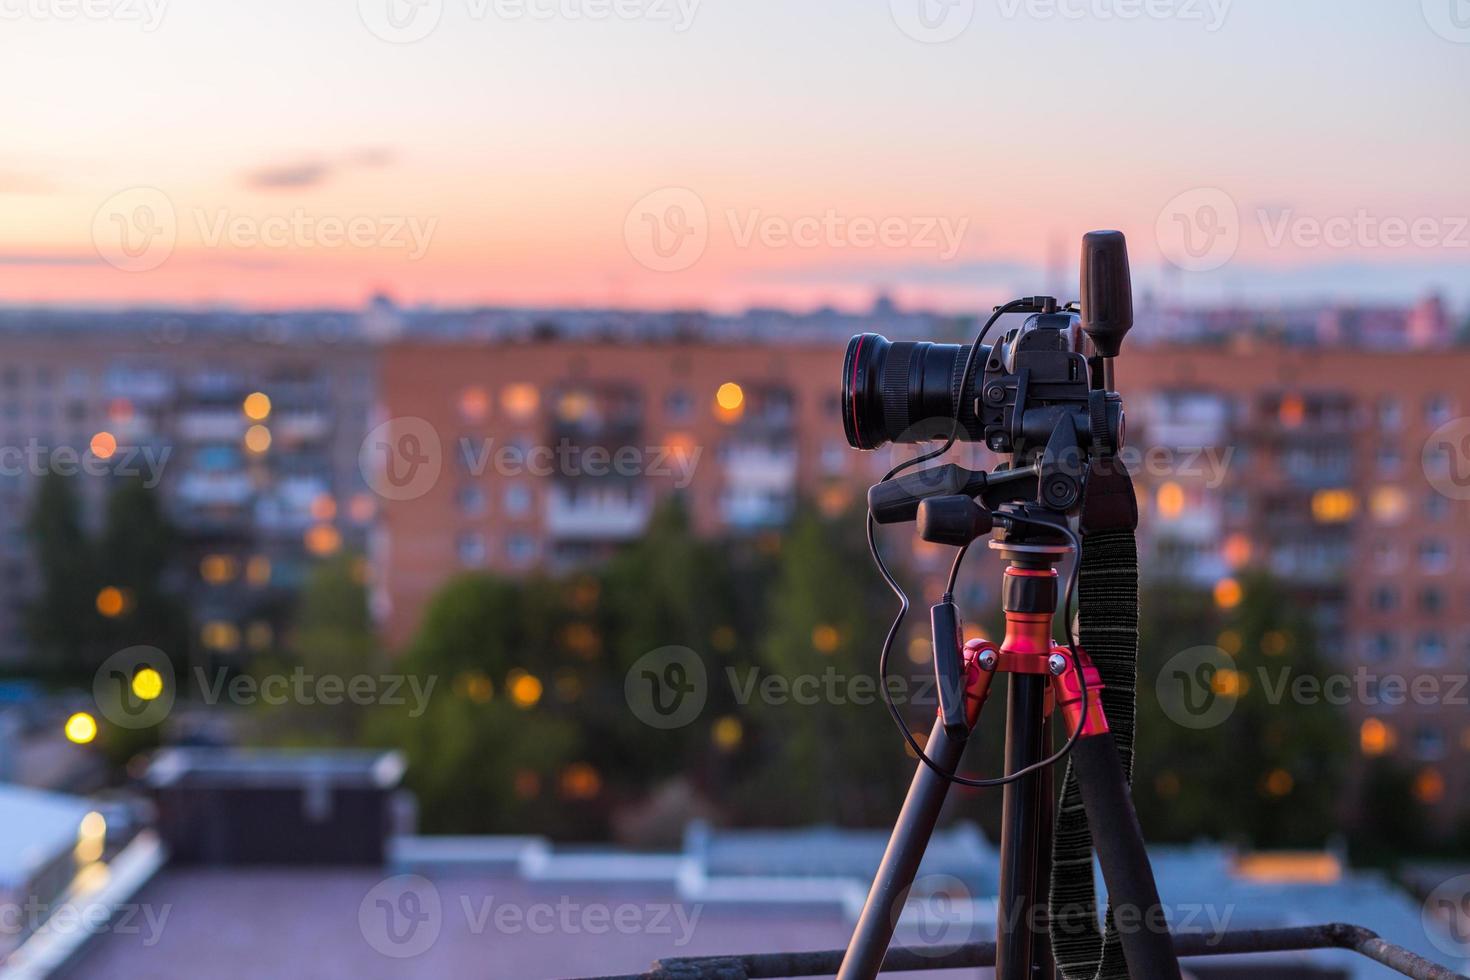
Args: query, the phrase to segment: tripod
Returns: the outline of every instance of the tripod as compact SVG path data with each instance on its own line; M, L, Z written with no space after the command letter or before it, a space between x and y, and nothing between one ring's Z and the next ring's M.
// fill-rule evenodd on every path
M1057 564L1074 548L1020 509L995 514L1005 533L989 545L1008 561L1002 591L1006 630L1001 644L975 639L964 645L956 685L945 684L942 649L957 640L948 635L951 624L935 610L935 652L940 671L941 712L932 729L924 754L944 773L954 774L998 672L1007 674L1006 772L1013 773L1045 761L1052 717L1059 712L1068 733L1077 733L1071 755L1130 976L1138 980L1178 980L1180 974L1128 786L1101 703L1102 680L1084 652L1053 643L1051 626L1058 604ZM1042 767L1004 785L996 971L997 980L1054 980L1055 968L1046 921L1053 794L1050 768ZM939 816L952 780L921 760L840 969L838 980L873 980L881 968L901 910ZM989 520L973 524L977 531L989 530Z

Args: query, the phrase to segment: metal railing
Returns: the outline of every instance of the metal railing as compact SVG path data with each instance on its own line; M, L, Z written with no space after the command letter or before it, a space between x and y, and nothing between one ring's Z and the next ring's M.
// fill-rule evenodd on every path
M1337 923L1301 927L1231 931L1210 935L1181 935L1173 939L1179 957L1337 949L1351 950L1415 980L1468 980L1463 976L1388 942L1364 927ZM747 980L835 975L845 951L830 950L799 953L775 953L679 958L657 961L647 973L586 980ZM992 941L949 946L891 948L883 964L884 973L989 967L995 964L996 948Z

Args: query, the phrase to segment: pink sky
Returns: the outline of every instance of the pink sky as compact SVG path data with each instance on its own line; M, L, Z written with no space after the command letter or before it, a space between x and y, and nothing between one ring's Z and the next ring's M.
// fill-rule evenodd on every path
M0 84L27 97L0 104L0 301L358 306L379 289L406 303L690 307L865 305L882 289L908 305L962 308L1067 282L1082 231L1113 226L1128 231L1141 284L1183 298L1289 295L1304 288L1344 296L1414 296L1434 288L1466 300L1470 196L1463 179L1470 141L1456 98L1470 80L1470 52L1421 11L1221 0L1219 20L1200 24L1184 14L1124 21L1098 0L1065 17L1028 4L975 7L953 38L915 37L902 0L854 7L836 0L643 3L638 18L602 21L550 4L548 17L509 17L473 0L428 0L435 26L410 44L383 40L376 0L309 8L283 0L205 10L156 0L156 19L137 22L119 0L113 18L63 20L43 2L6 22ZM1191 221L1198 254L1180 253L1179 221ZM1301 38L1312 36L1329 56L1303 57Z

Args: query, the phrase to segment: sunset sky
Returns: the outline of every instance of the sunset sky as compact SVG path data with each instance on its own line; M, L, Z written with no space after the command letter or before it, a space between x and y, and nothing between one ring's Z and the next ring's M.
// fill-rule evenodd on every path
M656 0L0 0L0 302L359 306L379 289L403 303L673 307L865 305L883 288L906 304L957 309L1070 281L1079 234L1096 226L1128 231L1139 283L1163 297L1186 300L1411 299L1438 289L1460 310L1470 303L1470 34L1445 0L1347 4L1334 0Z

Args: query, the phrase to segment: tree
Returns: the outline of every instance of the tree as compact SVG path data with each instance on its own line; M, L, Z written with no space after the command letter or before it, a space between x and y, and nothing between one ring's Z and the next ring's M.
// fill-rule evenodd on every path
M288 632L285 654L278 662L263 658L256 673L299 670L309 678L335 677L347 682L360 675L377 675L382 665L371 618L363 557L344 552L313 567L297 603ZM354 745L362 733L367 707L346 698L339 704L295 704L267 706L268 730L274 738L297 742L344 745Z
M1175 587L1156 588L1144 597L1139 691L1138 760L1134 794L1145 827L1153 840L1184 840L1200 836L1241 840L1257 847L1321 846L1340 815L1346 763L1353 749L1347 716L1322 693L1331 666L1317 654L1311 625L1296 607L1283 600L1285 588L1262 574L1245 579L1239 604L1225 612L1214 607L1208 596Z
M543 613L527 614L527 587L486 574L468 574L453 579L434 597L410 649L395 665L395 672L416 677L421 689L434 685L422 714L414 718L407 706L381 706L373 715L370 739L404 749L409 759L407 781L420 800L423 828L431 832L486 833L537 828L540 833L587 837L597 824L589 824L589 808L547 807L545 798L556 795L578 757L580 738L577 724L546 707L545 668L528 648L527 621ZM589 785L584 769L575 771L583 776L571 787L575 795L585 795Z
M116 485L108 499L105 524L97 553L102 586L117 589L123 598L122 611L103 618L101 633L107 654L133 645L155 646L176 659L185 651L189 633L187 612L170 587L170 578L178 569L178 536L162 510L157 492L146 487L140 480L132 480Z
M757 822L837 821L851 825L872 826L891 823L913 770L878 694L877 643L889 627L893 602L869 564L859 536L852 533L862 518L852 513L833 520L803 510L783 545L779 567L769 593L769 630L759 648L759 665L777 696L757 695L750 712L758 720L765 767L752 781L744 816ZM911 726L927 734L934 712L933 699L908 708ZM904 654L899 650L892 659L893 674L903 674ZM912 693L924 690L911 684L899 687Z
M35 655L37 672L75 681L89 680L88 673L97 666L98 615L96 601L99 588L94 550L82 525L74 478L51 472L42 477L32 508L28 528L39 572L40 591L27 610L27 627Z

